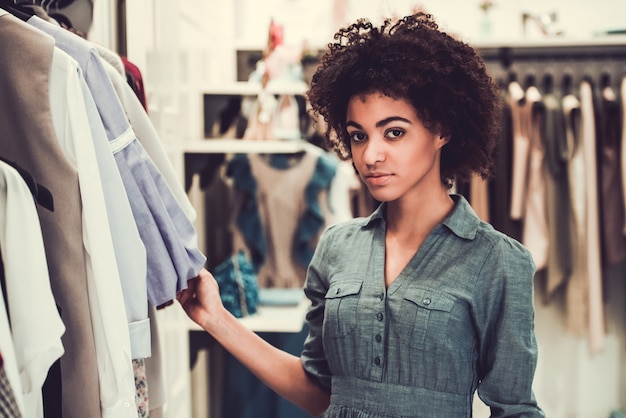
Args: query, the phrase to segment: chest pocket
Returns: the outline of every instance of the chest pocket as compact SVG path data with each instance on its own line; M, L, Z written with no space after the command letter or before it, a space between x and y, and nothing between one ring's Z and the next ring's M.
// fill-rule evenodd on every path
M351 334L355 329L357 325L357 311L358 303L362 286L362 281L339 281L339 282L331 284L325 296L324 329L324 335L335 338L345 336Z
M408 290L404 297L404 304L406 309L403 314L412 324L410 343L411 347L420 348L428 348L436 346L445 342L448 324L453 306L457 298L446 293L430 289L413 288Z

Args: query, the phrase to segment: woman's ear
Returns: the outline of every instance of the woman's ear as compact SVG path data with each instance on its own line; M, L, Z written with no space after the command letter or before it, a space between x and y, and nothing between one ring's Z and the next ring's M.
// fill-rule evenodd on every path
M448 143L449 141L449 136L445 135L446 136L439 134L438 137L438 141L440 144L442 146Z

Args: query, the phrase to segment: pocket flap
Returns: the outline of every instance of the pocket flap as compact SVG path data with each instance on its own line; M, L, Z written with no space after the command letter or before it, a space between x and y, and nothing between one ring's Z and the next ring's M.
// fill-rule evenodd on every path
M360 293L362 285L362 281L352 281L348 282L332 283L325 296L326 300L327 299L339 298Z
M446 293L430 289L413 288L408 290L404 297L406 300L410 301L423 308L431 310L450 311L455 303L456 298Z

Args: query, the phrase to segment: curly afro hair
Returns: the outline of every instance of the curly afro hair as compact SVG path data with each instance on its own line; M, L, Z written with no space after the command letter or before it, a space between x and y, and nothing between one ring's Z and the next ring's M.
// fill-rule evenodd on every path
M501 101L497 86L487 72L483 61L473 48L440 30L430 14L418 13L395 21L386 19L379 28L366 19L361 19L336 33L313 76L307 96L315 116L321 116L326 123L325 132L329 147L343 159L351 159L350 142L346 129L346 116L348 101L355 95L378 93L397 99L406 99L412 104L425 127L449 140L442 150L441 163L442 183L450 188L454 181L468 182L474 172L485 178L490 177L493 167L493 153L499 132Z

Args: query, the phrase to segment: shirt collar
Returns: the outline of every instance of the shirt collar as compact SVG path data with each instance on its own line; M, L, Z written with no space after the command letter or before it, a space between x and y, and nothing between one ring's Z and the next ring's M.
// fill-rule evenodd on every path
M451 194L450 196L454 202L454 207L446 219L442 223L455 234L460 237L466 239L474 239L480 222L480 220L464 196L459 194ZM385 218L387 203L383 202L369 217L365 218L364 228L379 222L385 223Z
M447 218L443 221L443 225L447 226L453 233L462 238L469 239L474 239L481 221L463 195L457 194L450 194L451 197L455 203L453 209Z

